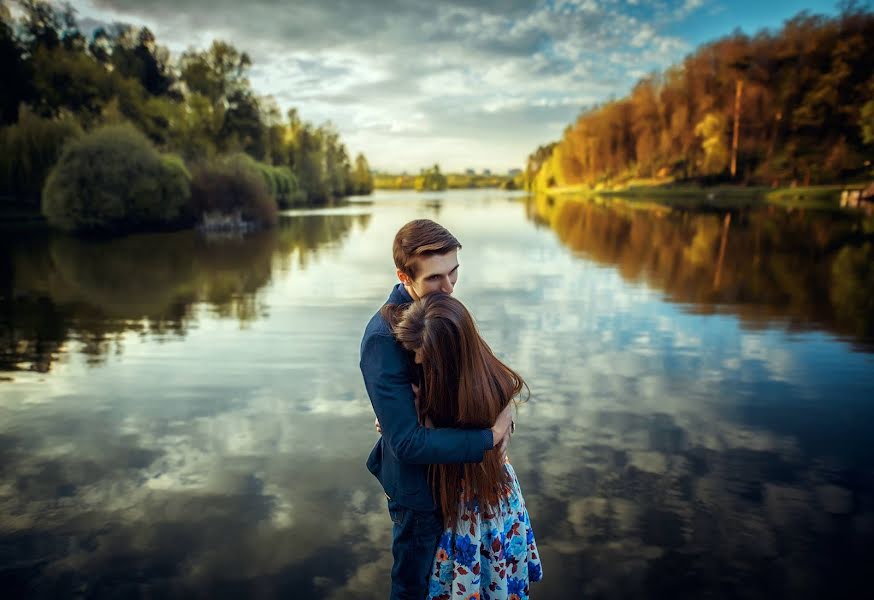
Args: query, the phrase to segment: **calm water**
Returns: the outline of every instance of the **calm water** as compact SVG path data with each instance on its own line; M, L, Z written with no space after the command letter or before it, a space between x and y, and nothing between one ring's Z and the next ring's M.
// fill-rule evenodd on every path
M528 379L534 398L522 408L510 453L524 490L543 558L546 580L534 588L534 598L710 597L715 598L863 596L874 555L874 262L870 224L851 217L776 209L724 214L671 213L660 209L516 198L492 191L436 194L382 194L348 207L288 214L277 231L244 239L206 239L187 232L100 242L4 234L0 264L0 591L4 597L202 597L385 598L390 560L390 525L380 487L363 466L376 435L358 367L358 345L363 327L394 283L389 244L396 229L410 218L431 217L446 225L464 244L457 296L468 304L494 350Z

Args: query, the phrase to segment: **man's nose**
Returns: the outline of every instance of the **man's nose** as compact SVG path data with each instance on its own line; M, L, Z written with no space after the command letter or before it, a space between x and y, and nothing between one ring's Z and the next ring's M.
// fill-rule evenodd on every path
M452 282L447 278L448 279L444 279L443 284L441 287L441 291L445 293L450 294L454 291L454 286Z

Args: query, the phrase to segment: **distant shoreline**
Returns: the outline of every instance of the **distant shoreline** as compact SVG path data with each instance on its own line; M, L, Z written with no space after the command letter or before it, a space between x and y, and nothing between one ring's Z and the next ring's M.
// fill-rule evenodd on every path
M794 207L804 208L840 209L840 194L845 190L863 189L866 185L861 183L843 185L839 184L810 186L781 187L726 185L701 186L693 184L677 183L679 184L640 184L593 189L586 185L557 186L552 188L532 190L532 193L549 196L564 196L569 195L636 200L653 200L663 204L692 207L701 205L733 207L740 205L776 204Z

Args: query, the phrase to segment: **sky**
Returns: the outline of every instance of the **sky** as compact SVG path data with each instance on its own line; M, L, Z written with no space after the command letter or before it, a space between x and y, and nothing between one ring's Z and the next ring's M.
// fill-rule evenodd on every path
M284 0L82 0L72 2L84 30L102 23L121 22L148 26L175 56L189 48L206 49L214 39L224 39L250 55L254 64L249 77L256 94L273 96L283 111L295 106L305 121L334 123L351 154L364 153L375 170L416 173L419 169L439 162L443 171L522 169L528 155L540 145L554 141L586 106L626 95L640 76L669 67L702 44L739 29L751 34L764 28L778 29L785 20L804 10L820 14L836 14L836 2L817 0L560 0L538 1L504 0Z

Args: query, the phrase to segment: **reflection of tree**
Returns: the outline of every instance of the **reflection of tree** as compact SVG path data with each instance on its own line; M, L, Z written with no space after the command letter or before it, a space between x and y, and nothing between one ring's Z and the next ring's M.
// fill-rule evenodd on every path
M242 325L261 317L266 308L257 293L270 281L275 259L281 269L296 255L301 268L306 268L308 258L323 246L343 238L356 222L365 228L368 220L348 215L315 215L284 220L278 229L236 238L206 238L193 232L139 235L109 240L88 240L60 237L11 241L0 265L0 369L30 368L46 372L68 338L81 342L83 352L93 360L100 360L112 347L120 348L122 334L130 331L161 335L184 335L199 303L207 305L217 317L237 319Z
M845 215L769 209L739 212L727 224L719 214L670 210L659 205L635 205L616 202L607 205L592 201L539 197L532 201L527 209L531 219L549 224L566 246L598 262L615 265L624 278L645 281L664 290L675 301L695 304L695 310L710 312L726 306L752 324L773 318L787 319L792 325L819 324L868 341L874 336L874 313L871 309L872 271L870 260L870 242L859 248L860 232L856 219ZM725 242L725 253L720 262L720 247Z
M831 302L835 309L837 318L841 327L849 331L862 332L868 336L874 336L874 274L874 246L869 242L859 247L844 247L838 253L832 265L832 284L830 296Z
M280 262L280 267L284 270L288 270L292 261L295 257L302 268L306 268L310 257L317 255L319 248L341 240L348 234L355 222L360 229L365 229L369 224L371 215L367 213L356 215L315 214L287 217L281 217L277 241L277 256Z

